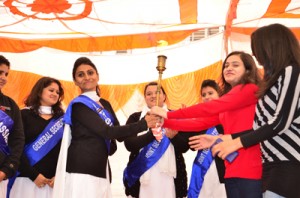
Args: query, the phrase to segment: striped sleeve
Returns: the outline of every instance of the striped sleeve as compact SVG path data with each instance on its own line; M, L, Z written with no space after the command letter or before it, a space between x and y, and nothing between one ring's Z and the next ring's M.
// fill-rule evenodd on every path
M279 137L284 133L294 134L299 138L299 134L297 134L298 129L293 131L292 127L299 127L299 104L300 82L300 76L299 67L293 66L288 66L284 71L284 73L279 77L277 82L273 85L263 98L260 99L256 107L256 112L254 126L256 130L241 137L241 141L244 147L248 147L263 141L272 139L272 141ZM267 144L269 143L265 142Z

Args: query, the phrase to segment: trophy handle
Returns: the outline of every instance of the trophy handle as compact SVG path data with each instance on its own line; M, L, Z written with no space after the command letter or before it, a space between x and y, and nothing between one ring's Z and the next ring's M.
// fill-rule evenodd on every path
M158 70L159 74L159 76L157 84L157 92L156 105L158 106L160 96L161 86L161 81L163 72L166 68L165 66L167 57L163 55L160 55L156 58L158 58L158 64L156 68Z

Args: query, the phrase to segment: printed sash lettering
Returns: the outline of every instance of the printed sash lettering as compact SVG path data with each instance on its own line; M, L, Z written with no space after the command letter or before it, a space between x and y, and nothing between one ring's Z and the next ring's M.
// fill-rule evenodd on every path
M6 113L1 110L0 111L0 152L5 153L3 154L8 155L9 153L8 142L8 138L11 130L13 126L14 122Z
M135 159L135 160L126 167L123 174L123 182L128 184L127 185L130 187L149 169L158 161L165 152L169 146L170 142L169 138L164 135L160 143L156 140L155 140L142 149L138 156Z
M29 161L32 166L42 159L49 152L53 149L62 138L63 134L63 116L59 117L61 118L56 119L52 119L50 122L38 137L31 143L25 146L24 152L29 160Z

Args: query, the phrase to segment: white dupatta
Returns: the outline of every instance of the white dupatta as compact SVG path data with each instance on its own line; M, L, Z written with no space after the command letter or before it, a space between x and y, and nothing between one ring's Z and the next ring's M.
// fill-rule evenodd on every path
M65 191L66 173L66 164L67 160L68 148L70 144L72 138L71 134L71 130L70 125L66 124L65 123L64 130L61 146L58 160L56 170L55 180L53 190L53 198L64 198L65 196Z

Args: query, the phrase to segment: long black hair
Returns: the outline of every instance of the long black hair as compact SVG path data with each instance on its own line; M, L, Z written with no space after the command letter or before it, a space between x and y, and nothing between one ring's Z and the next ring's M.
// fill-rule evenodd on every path
M32 111L36 114L39 115L39 108L41 105L41 100L43 89L49 86L53 83L57 84L59 88L59 98L57 102L52 106L53 116L53 117L57 117L62 115L64 112L64 110L62 108L62 103L61 103L64 98L64 91L60 82L60 81L54 78L48 77L42 77L36 82L32 89L30 93L25 100L24 103L27 107L31 107Z
M259 94L260 97L276 82L279 76L281 71L286 67L290 65L296 66L300 67L300 47L298 41L296 37L291 30L283 25L279 24L273 24L259 28L251 34L251 47L253 55L255 56L257 60L264 68L264 81L260 87Z

